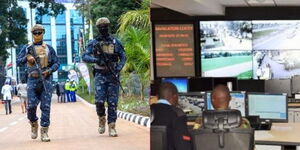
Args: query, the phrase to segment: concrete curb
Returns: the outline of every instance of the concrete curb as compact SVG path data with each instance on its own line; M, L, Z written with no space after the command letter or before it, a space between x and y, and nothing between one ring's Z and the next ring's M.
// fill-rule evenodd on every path
M143 116L131 113L125 112L118 110L117 113L118 118L120 118L137 124L150 128L150 117ZM86 101L86 100L77 95L76 94L77 99L84 103L86 105L90 107L95 108L95 104L91 104Z

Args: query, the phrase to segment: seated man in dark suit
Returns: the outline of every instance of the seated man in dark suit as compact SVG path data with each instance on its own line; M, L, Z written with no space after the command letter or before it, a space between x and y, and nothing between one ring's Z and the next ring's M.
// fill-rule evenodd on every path
M151 125L153 125L166 126L167 128L168 149L166 150L191 150L191 139L188 132L187 125L187 119L185 113L180 109L175 106L178 104L178 93L177 89L174 84L166 82L167 83L162 83L159 88L158 95L158 100L157 104L153 104L149 107L151 107L152 119Z
M230 109L229 106L230 101L231 99L230 92L227 86L223 85L217 85L212 92L212 104L215 110L223 110ZM244 118L242 118L242 122L240 128L251 128L250 124L248 120ZM195 122L194 129L199 129L202 125L202 118L198 117Z

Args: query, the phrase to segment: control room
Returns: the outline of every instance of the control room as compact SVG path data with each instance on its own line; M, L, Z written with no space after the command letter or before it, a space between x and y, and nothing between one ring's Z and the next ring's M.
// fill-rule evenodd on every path
M188 130L191 136L192 150L203 150L205 143L217 145L218 149L227 150L234 142L233 138L229 139L232 129L223 130L228 125L215 121L217 125L211 128L211 135L201 130L208 130L209 125L205 126L207 111L215 110L212 104L212 95L214 88L223 85L229 89L231 98L228 108L238 110L241 118L245 118L250 122L253 132L249 133L248 138L241 149L272 150L300 150L300 43L300 1L292 0L189 0L182 1L159 0L151 0L152 41L151 64L151 94L150 103L155 104L158 100L157 94L160 84L167 82L174 84L178 91L178 107L186 114ZM169 144L165 141L161 129L157 129L151 127L151 150L167 149L163 147ZM200 130L195 130L195 121L202 116L203 126ZM223 118L227 119L227 123L231 120L228 116ZM248 144L253 146L244 146Z

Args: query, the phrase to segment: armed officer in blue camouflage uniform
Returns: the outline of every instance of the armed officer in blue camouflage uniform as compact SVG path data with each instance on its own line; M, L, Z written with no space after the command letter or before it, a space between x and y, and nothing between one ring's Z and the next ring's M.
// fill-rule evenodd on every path
M44 142L49 142L50 140L48 136L48 129L50 122L50 109L52 93L53 88L51 84L52 78L52 73L58 69L59 67L58 59L54 50L51 46L43 42L43 37L45 30L42 25L37 24L32 27L31 31L33 35L33 43L30 43L24 46L18 55L17 62L18 66L26 64L27 68L27 74L28 78L27 80L28 110L28 118L31 125L31 138L36 139L38 135L38 118L36 114L37 107L40 101L41 103L40 108L42 113L40 122L41 126L41 140Z
M120 82L119 81L119 73L125 64L126 60L124 49L119 40L113 37L109 33L109 26L110 22L107 17L102 17L97 20L96 25L98 30L100 34L95 40L90 41L82 58L85 62L90 63L95 63L94 67L95 85L95 99L96 109L99 120L99 128L98 130L99 134L103 134L105 131L105 123L106 123L104 102L107 101L108 105L108 115L107 119L109 128L109 136L116 137L117 133L115 128L117 116L117 108Z

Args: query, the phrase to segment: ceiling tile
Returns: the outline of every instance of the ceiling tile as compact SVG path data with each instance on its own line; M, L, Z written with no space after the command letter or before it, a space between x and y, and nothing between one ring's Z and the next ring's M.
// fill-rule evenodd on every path
M246 0L250 6L275 6L275 4L273 0Z
M223 5L224 6L230 6L228 7L233 6L247 6L247 2L246 4L245 0L214 0L217 2Z
M300 0L273 0L276 2L277 6L300 6Z

